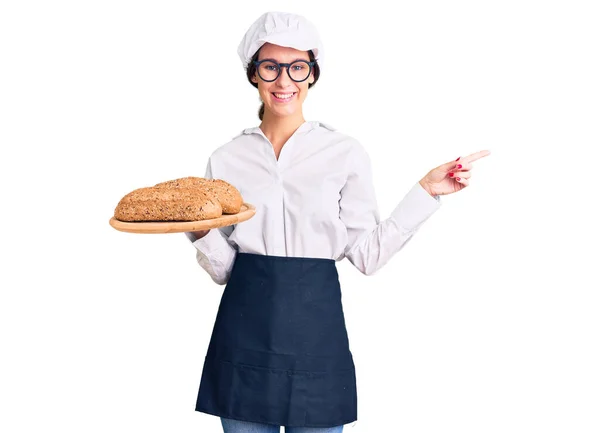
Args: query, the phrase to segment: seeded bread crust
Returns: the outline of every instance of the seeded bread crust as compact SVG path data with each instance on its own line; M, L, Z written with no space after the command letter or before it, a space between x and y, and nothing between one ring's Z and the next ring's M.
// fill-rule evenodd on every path
M117 220L129 222L172 221L196 221L216 218L222 216L222 206L212 195L195 188L184 187L170 188L147 187L134 190L122 198L116 207L114 215Z
M154 187L161 188L197 188L217 199L221 205L223 214L235 214L240 212L243 201L241 194L232 184L220 179L209 179L197 177L186 177L159 183Z

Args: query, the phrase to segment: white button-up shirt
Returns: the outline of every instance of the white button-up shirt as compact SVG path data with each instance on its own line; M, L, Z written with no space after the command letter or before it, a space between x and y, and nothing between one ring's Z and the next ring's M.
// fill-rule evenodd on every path
M367 275L374 273L408 242L424 221L441 206L440 197L429 195L417 181L388 218L381 222L373 186L370 159L362 145L356 140L321 122L304 122L283 146L278 160L272 145L259 127L250 128L215 150L209 158L205 177L222 179L237 187L245 201L256 206L256 214L250 219L236 225L212 230L203 238L195 239L191 233L186 233L196 249L198 262L218 284L225 284L228 280L237 252L279 256L325 258L339 260L347 257L354 266Z

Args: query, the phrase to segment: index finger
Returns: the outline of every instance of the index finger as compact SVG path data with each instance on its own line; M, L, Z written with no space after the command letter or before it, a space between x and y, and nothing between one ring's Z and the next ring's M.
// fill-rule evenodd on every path
M466 158L462 158L468 162L472 162L477 160L483 157L488 156L491 152L488 150L481 150L483 151L476 152L465 157Z

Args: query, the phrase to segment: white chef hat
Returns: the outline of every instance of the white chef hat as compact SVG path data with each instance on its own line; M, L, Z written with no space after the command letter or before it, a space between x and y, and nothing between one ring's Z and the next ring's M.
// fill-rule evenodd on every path
M290 47L302 51L312 50L312 51L321 68L323 57L323 47L319 35L315 26L304 17L296 14L281 12L267 12L260 16L250 27L244 36L238 48L238 54L246 70L253 56L264 43L270 43L281 46Z

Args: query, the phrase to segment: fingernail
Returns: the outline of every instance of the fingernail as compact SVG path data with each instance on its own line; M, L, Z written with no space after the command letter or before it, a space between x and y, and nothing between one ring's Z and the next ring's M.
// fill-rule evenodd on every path
M459 181L462 179L460 177L456 177L456 180Z
M458 164L456 168L459 169L463 168L462 167L462 164Z
M449 177L453 177L454 175L455 174L451 172L447 175L449 175Z
M457 161L461 158L459 156L455 161Z

